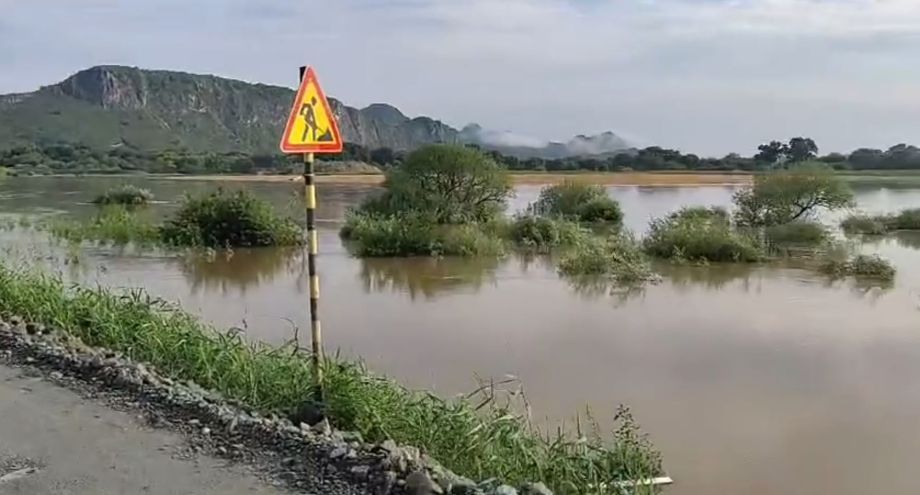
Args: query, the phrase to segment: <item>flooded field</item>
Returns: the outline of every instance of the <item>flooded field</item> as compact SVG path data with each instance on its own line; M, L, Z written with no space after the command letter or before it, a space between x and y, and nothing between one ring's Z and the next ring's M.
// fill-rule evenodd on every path
M604 288L571 285L545 260L512 256L502 259L356 259L348 255L336 232L346 210L375 188L372 184L325 184L319 187L321 311L327 349L366 359L371 368L416 388L430 388L445 396L471 390L477 377L513 375L522 379L536 421L555 426L587 406L602 422L621 403L627 403L664 456L666 470L677 482L668 494L817 494L916 493L913 462L920 454L920 382L913 379L920 370L920 235L902 234L864 245L892 261L899 271L893 287L882 288L830 281L811 272L772 265L687 267L659 266L664 281L640 291L612 294ZM142 287L154 294L179 303L217 325L242 327L250 338L280 343L292 338L294 325L307 329L307 287L298 250L266 249L184 255L93 247L74 253L25 228L0 232L0 247L8 258L46 258L51 267L79 282L119 287ZM124 179L92 178L10 178L0 183L0 214L11 219L57 214L88 215L95 210L88 200ZM686 205L729 205L734 186L666 187L619 186L608 189L624 208L626 226L641 234L650 219ZM920 206L920 189L889 189L876 186L857 188L858 208L873 213ZM152 190L158 199L149 214L159 215L171 210L184 191L213 189L215 181L129 180ZM248 189L299 216L298 187L283 182L224 183ZM519 209L537 197L540 184L518 184L511 209Z

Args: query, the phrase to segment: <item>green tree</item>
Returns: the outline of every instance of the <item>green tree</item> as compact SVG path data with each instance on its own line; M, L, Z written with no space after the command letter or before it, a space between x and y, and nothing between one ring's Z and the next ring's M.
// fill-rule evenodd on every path
M790 162L797 163L813 159L818 154L818 147L812 138L796 137L790 139L787 149L787 156Z
M794 220L807 218L820 208L831 210L852 205L853 194L848 185L825 164L814 162L808 162L786 169L755 176L753 185L737 192L733 198L736 206L735 219L739 225L757 227L784 224Z
M753 157L755 161L773 164L788 153L788 146L782 143L774 140L769 143L758 146L759 153L758 153Z
M511 193L511 184L506 170L480 151L469 147L442 144L423 147L409 154L403 162L388 173L384 186L386 190L384 196L374 201L378 210L421 212L437 223L444 224L488 221L503 210Z

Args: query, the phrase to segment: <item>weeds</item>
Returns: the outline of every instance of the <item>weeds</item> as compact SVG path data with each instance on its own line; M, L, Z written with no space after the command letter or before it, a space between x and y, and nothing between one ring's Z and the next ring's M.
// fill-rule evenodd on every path
M360 432L368 441L377 442L387 439L416 446L458 474L479 480L495 478L514 484L541 479L559 494L620 493L615 482L649 477L661 473L660 457L640 432L628 411L621 410L615 418L620 427L605 441L590 416L591 431L578 430L573 437L560 428L553 436L536 430L524 415L518 414L510 401L500 400L489 387L464 398L444 400L431 394L411 391L390 380L369 373L361 364L329 359L326 363L326 413L337 427ZM13 314L69 332L89 345L109 348L150 364L173 379L188 380L266 412L294 413L312 393L312 372L309 357L285 347L275 348L245 342L239 332L219 333L175 307L137 291L122 294L99 288L66 287L60 279L0 266L0 313L9 316Z
M638 283L654 279L654 274L648 261L637 244L632 238L625 235L613 235L607 238L591 238L581 243L561 256L559 262L559 272L568 276L604 276L609 277L622 284Z
M644 250L650 255L680 262L750 262L762 260L765 252L754 237L733 231L724 210L694 208L681 210L664 217L651 221L649 232L643 243Z
M818 222L806 221L796 221L784 224L770 226L765 228L764 232L767 242L774 246L814 246L819 245L828 240L829 234L826 228Z
M103 208L91 219L83 221L58 219L50 222L46 227L50 234L58 238L74 243L86 241L124 245L131 243L145 246L155 244L159 241L159 233L156 225L144 219L121 205L111 205Z
M836 257L830 257L824 261L820 267L820 271L834 278L842 278L848 276L870 278L888 282L892 281L895 277L896 271L890 262L876 255L867 255L861 254L848 259Z
M152 201L154 196L149 190L126 184L109 190L93 199L93 203L99 205L112 205L135 206L145 205Z
M561 184L554 185L543 188L537 201L529 206L530 212L538 215L563 217L572 220L586 222L602 222L614 224L618 226L622 223L623 214L617 201L610 197L602 186L572 181L566 181Z
M350 212L340 233L356 256L366 257L409 256L461 256L500 255L505 251L500 237L487 233L486 225L472 224L450 225L441 225L433 223L419 214L410 212L387 215L379 215Z
M574 245L585 240L590 232L571 221L527 214L519 216L513 219L509 226L507 234L515 245L521 248L537 252L546 253L556 248Z
M882 235L887 233L889 229L888 226L889 219L882 216L854 215L850 215L842 221L840 225L843 231L848 234Z

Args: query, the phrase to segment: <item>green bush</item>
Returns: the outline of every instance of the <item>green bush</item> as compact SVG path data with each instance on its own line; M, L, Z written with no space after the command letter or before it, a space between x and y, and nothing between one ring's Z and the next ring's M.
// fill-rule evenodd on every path
M590 234L576 223L567 220L524 214L516 217L509 226L509 235L511 239L518 247L543 252L547 252L557 247L573 245Z
M389 215L379 215L350 212L340 233L355 255L363 257L414 256L463 256L498 255L503 252L503 246L499 237L490 234L477 224L453 225L440 225L433 223L423 216L413 213L401 213Z
M825 164L818 162L807 162L793 165L790 168L754 175L752 186L737 191L734 196L735 210L735 218L737 225L747 227L762 227L783 224L798 220L805 220L812 216L819 210L833 210L845 207L853 204L853 193L846 182Z
M154 196L149 190L140 188L132 185L123 185L118 187L110 189L93 200L93 203L99 205L111 205L138 206L145 205L152 201Z
M622 221L623 215L618 202L609 196L603 186L566 180L562 183L543 188L536 202L530 205L529 209L533 214L549 216L558 216L572 220L588 222L605 222L619 226Z
M820 268L821 271L833 277L838 278L849 276L870 278L885 281L890 281L894 279L896 271L891 263L877 255L867 255L861 254L849 259L831 258L824 261Z
M789 222L791 223L769 226L764 229L765 236L768 242L773 245L805 245L812 246L820 244L824 242L829 238L829 234L826 228L818 222L804 221Z
M325 412L334 427L359 432L369 443L392 439L401 445L414 445L455 473L478 480L496 479L516 485L531 481L542 481L558 493L599 493L597 485L652 477L661 473L661 458L638 429L627 409L619 411L614 419L619 428L608 435L600 435L594 422L570 435L564 428L551 435L537 430L493 387L486 386L484 393L445 401L433 394L408 390L391 380L371 374L361 364L329 359L325 363ZM239 332L220 332L179 309L140 291L125 293L68 286L59 279L9 269L0 262L0 316L18 315L29 321L46 324L81 340L87 345L104 347L156 367L157 371L175 380L190 381L267 414L294 415L314 393L311 357L290 347L274 348L244 341Z
M274 210L270 204L245 191L231 192L220 190L197 197L186 197L178 212L161 227L161 235L164 242L176 246L231 247L249 247L295 245L302 242L301 230L293 220L280 217Z
M882 235L888 232L890 223L890 218L879 216L857 215L850 215L841 222L841 228L845 233L850 234Z
M920 230L920 208L916 208L912 209L906 209L891 217L888 217L887 223L890 230Z
M622 283L632 283L646 281L654 277L650 264L635 241L631 238L621 234L601 238L592 237L578 244L572 249L564 253L560 258L558 266L561 274L569 276L608 276Z
M91 219L84 221L57 219L44 226L52 236L74 243L89 241L119 245L123 245L131 243L142 245L156 244L159 240L158 227L122 205L110 205L103 208Z
M655 219L651 222L649 232L643 242L646 253L653 256L678 261L703 262L751 262L761 260L764 255L762 247L753 237L733 231L729 221L720 214L702 214L701 210L689 210L685 209L671 214L664 218Z

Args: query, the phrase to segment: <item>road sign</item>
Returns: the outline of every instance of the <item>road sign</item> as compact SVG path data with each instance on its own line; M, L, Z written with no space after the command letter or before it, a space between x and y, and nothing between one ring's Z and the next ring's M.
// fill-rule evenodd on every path
M338 153L342 151L343 144L335 117L312 68L307 68L294 101L284 132L281 142L281 150L286 153Z

